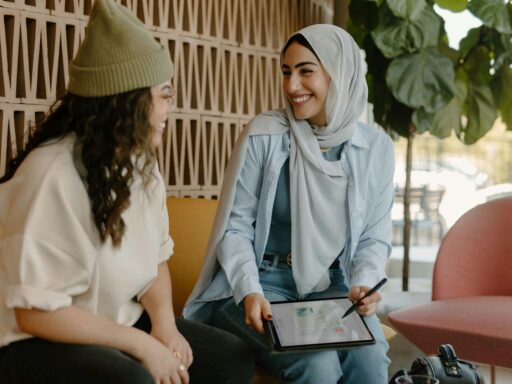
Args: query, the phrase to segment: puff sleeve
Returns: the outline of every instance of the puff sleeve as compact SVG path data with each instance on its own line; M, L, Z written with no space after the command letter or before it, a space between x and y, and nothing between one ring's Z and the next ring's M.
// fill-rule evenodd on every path
M99 236L95 230L90 211L89 201L85 188L74 167L69 153L64 152L56 155L33 153L27 157L12 179L0 186L0 262L4 272L4 298L7 308L33 308L50 311L71 305L73 296L81 294L87 291L91 283L92 272L95 267L98 252Z

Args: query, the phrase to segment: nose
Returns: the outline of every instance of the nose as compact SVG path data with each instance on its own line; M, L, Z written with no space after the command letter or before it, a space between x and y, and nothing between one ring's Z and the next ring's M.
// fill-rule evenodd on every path
M290 94L292 94L296 92L301 89L302 85L299 76L292 74L287 78L285 80L285 91Z
M177 97L176 93L173 93L172 97L167 104L167 112L168 114L174 112L177 106Z

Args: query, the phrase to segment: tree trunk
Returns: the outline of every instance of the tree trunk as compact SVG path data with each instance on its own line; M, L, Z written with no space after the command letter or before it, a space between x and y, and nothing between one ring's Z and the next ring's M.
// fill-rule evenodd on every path
M403 199L404 215L403 240L403 259L402 282L402 291L409 291L409 270L410 258L409 258L411 230L410 203L410 188L411 182L412 160L413 142L415 130L414 124L410 123L408 131L406 157L406 169L404 193Z

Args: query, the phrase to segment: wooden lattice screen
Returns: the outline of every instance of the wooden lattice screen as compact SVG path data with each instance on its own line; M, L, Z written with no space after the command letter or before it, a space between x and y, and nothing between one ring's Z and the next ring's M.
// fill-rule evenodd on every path
M224 170L236 137L248 120L260 111L279 107L283 104L280 88L279 50L286 38L299 27L319 22L330 23L333 17L333 0L122 0L121 2L133 11L162 43L168 44L176 70L173 82L178 94L177 110L172 115L164 142L159 151L159 161L170 195L215 197L218 193ZM29 123L41 118L56 98L62 94L68 81L68 63L75 53L82 38L92 4L92 0L0 0L0 119L2 123L0 135L0 175L5 172L6 161L26 142Z

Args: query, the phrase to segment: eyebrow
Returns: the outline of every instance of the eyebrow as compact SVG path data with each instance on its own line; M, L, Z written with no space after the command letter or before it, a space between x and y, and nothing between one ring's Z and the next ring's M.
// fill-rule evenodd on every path
M294 68L299 68L303 66L310 65L318 66L317 64L313 62L305 61L306 62L301 62L295 65ZM290 69L290 66L286 64L282 64L282 68Z
M169 90L170 91L172 89L170 85L165 85L160 88L161 91L165 91Z

